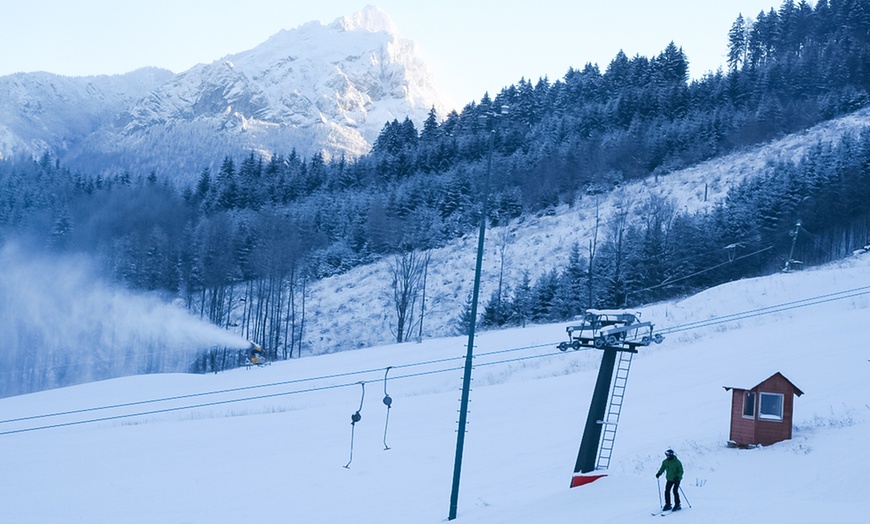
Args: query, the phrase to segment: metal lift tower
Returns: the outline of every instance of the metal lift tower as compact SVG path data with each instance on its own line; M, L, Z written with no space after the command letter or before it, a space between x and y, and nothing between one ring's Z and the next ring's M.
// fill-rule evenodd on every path
M570 487L584 485L605 475L596 471L606 470L609 465L633 354L638 352L637 347L662 342L664 338L659 334L653 334L653 323L638 321L639 314L620 310L590 310L586 312L581 324L568 327L569 341L560 343L558 348L563 351L570 349L593 348L604 350L580 446Z

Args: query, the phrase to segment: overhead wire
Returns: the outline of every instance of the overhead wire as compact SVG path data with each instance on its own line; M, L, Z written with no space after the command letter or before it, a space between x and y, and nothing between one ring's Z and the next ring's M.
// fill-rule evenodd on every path
M673 284L705 273L733 263L744 258L747 258L774 248L775 246L771 245L751 253L734 258L716 265L676 279L663 281L659 284L645 288L631 291L632 294L636 294Z
M182 411L278 397L336 389L356 385L361 382L346 382L302 389L172 407L37 426L0 431L0 436L71 426ZM870 286L855 288L784 303L668 327L658 331L662 334L670 334L801 308L870 294ZM291 380L168 397L74 410L2 420L0 424L76 414L176 400L182 400L210 395L221 394L321 380L347 377L380 371L384 368L374 368ZM566 354L562 350L474 364L479 368ZM394 376L393 381L461 370L462 365ZM504 349L478 354L477 358L533 349L549 346L556 346L555 342ZM458 356L390 366L394 369L406 368L445 363L466 358Z
M0 420L0 424L77 414L142 405L180 400L257 389L288 385L292 384L339 378L380 372L384 368L372 368L368 369L324 375L260 384L172 396L106 405L7 419ZM465 358L464 355L411 363L393 365L392 368L396 369L437 364ZM482 357L532 349L552 345L551 343L498 350L479 354L478 357Z
M802 226L798 226L798 229L808 235L816 248L825 252L828 256L832 256L831 251L822 245L821 240L818 236L808 231L804 228Z
M79 420L39 426L0 431L0 436L93 423L136 417L170 413L190 409L195 409L286 396L341 388L358 385L362 382L347 382L343 383L327 385L299 390L288 391L233 399L229 399L197 404L164 408L160 409L95 418L84 420ZM559 355L563 352L552 352L550 353L513 358L479 364L477 367L489 366ZM392 377L392 380L398 380L442 373L463 370L462 366L412 373Z
M841 291L802 299L755 309L687 323L666 328L658 331L662 335L668 334L715 325L728 322L746 319L766 314L770 314L833 301L856 297L870 293L870 285Z
M722 252L723 250L727 250L733 246L741 246L750 242L747 240L737 240L724 247L717 247L717 248L704 253L699 253L687 256L681 259L673 261L671 265L678 266L687 261L711 255Z

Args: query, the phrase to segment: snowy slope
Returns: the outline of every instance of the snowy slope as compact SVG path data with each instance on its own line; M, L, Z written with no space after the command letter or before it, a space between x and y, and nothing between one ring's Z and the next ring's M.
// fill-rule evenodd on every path
M172 77L171 71L154 68L144 68L124 75L77 77L67 77L46 73L21 73L0 77L0 139L0 158L22 155L38 155L45 151L63 152L79 138L90 133L111 122L120 112Z
M781 312L669 335L663 344L642 349L633 363L609 476L583 488L568 488L600 356L596 351L558 352L554 344L565 336L563 324L480 334L477 340L471 409L460 486L458 524L486 524L647 522L659 503L655 474L665 448L673 446L686 468L683 489L692 508L670 518L703 523L773 522L853 524L867 522L864 489L870 432L868 325L870 256L866 255L823 268L730 283L678 302L662 304L642 312L663 331L675 331L690 322L781 304L802 305ZM172 375L132 377L0 400L0 462L1 522L24 523L113 522L138 523L438 523L446 520L449 506L464 338L443 338L283 362L268 367L199 376ZM806 393L795 402L794 439L751 451L726 448L731 396L721 386L750 386L779 370ZM16 422L4 422L14 418L183 395L199 396ZM855 296L809 306L795 301L847 291ZM349 466L351 437L350 415L360 408L362 381L366 382L360 422L354 427L353 458ZM386 411L382 400L385 387L393 400L384 450ZM16 433L10 431L91 420L103 421ZM215 402L227 403L157 413L162 410ZM152 412L143 416L109 419L135 412Z
M344 149L354 155L364 154L387 121L409 117L420 124L433 104L444 114L445 106L413 42L399 38L395 25L384 12L371 5L352 16L341 18L326 26L314 21L290 31L283 30L255 48L207 65L201 65L181 74L146 98L131 111L131 120L124 129L125 134L160 124L172 124L201 119L214 119L215 128L241 127L245 130L267 132L270 127L315 127L337 123L334 140L344 142Z
M397 28L387 15L377 7L369 6L349 17L343 17L326 26L316 23L306 24L293 31L282 31L255 49L227 57L227 62L257 85L268 103L268 109L260 116L266 120L304 125L326 120L342 124L358 132L367 143L372 143L387 121L409 117L419 125L426 117L432 105L444 116L447 107L414 43L399 37Z
M576 241L583 249L592 237L597 214L600 218L599 241L605 235L616 206L629 210L655 195L671 200L678 211L691 212L709 210L722 201L730 188L746 178L763 174L769 170L773 162L798 160L807 149L819 143L837 143L845 134L856 133L870 126L870 109L866 109L822 124L803 132L727 155L656 178L652 177L624 185L611 193L581 198L571 206L563 206L538 216L525 216L503 227L493 228L487 232L481 292L482 301L487 300L497 284L499 269L499 244L506 241L505 283L519 283L523 270L528 270L533 281L543 273L567 261L572 246ZM311 320L306 326L313 353L394 342L395 316L390 301L390 260L383 260L316 283L307 306ZM459 315L459 309L471 292L477 245L477 233L472 233L443 248L433 250L427 281L427 319L424 323L424 336L442 336L454 334L450 322ZM359 325L378 327L358 333L353 327ZM349 329L354 331L354 337L347 337ZM498 174L499 166L493 165L493 172Z

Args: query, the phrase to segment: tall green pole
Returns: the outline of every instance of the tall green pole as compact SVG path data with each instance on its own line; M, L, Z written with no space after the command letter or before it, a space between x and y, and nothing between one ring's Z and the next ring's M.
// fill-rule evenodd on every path
M468 336L467 351L465 361L455 459L453 480L448 520L454 520L457 514L460 478L469 396L473 354L473 349L483 254L488 206L488 198L493 149L494 131L491 120L487 165L483 195L477 253Z

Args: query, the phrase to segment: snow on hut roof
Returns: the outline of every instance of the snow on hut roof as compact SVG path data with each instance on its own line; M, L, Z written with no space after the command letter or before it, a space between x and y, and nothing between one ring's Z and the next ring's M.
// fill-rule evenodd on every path
M783 374L778 371L768 377L756 382L749 380L741 381L742 386L722 386L726 390L736 389L741 390L751 390L777 375L780 376L794 388L796 394L799 396L803 395L803 391L798 388L794 383Z

